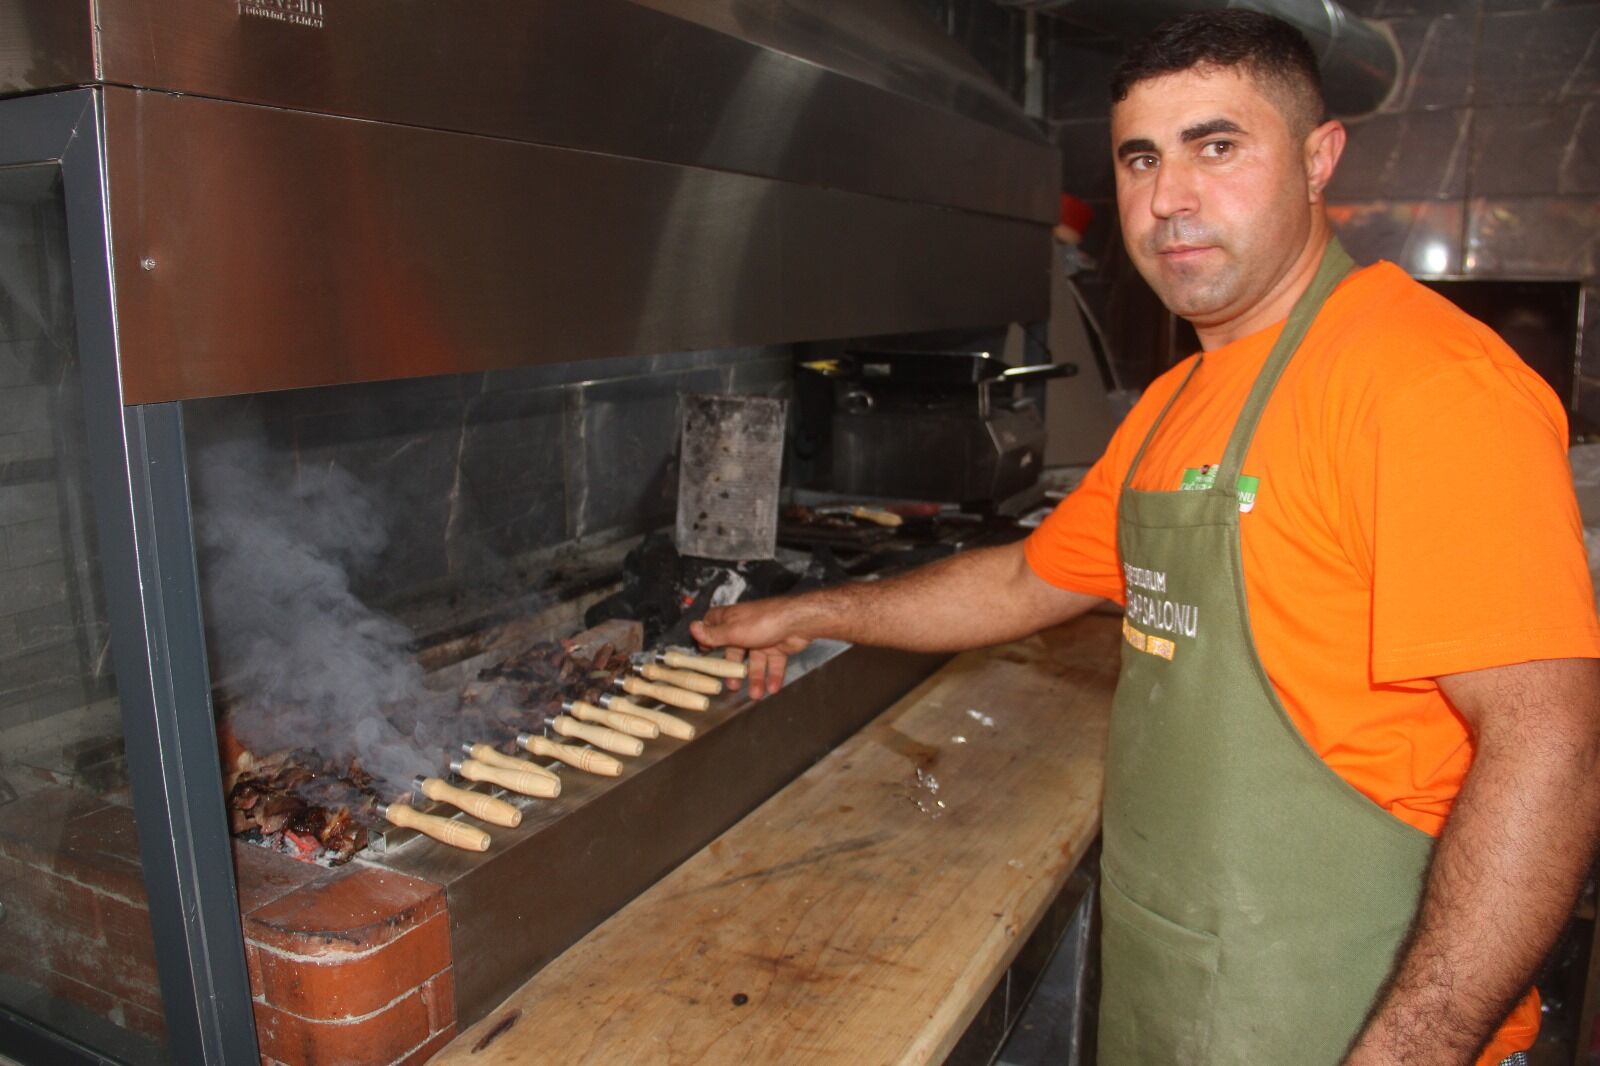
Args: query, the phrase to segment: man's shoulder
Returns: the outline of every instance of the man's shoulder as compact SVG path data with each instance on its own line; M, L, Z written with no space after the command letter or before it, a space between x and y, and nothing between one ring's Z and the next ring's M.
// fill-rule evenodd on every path
M1381 261L1357 271L1329 301L1327 317L1319 319L1319 355L1336 373L1374 379L1388 388L1426 379L1453 366L1487 360L1514 370L1523 366L1520 359L1492 330L1388 261Z

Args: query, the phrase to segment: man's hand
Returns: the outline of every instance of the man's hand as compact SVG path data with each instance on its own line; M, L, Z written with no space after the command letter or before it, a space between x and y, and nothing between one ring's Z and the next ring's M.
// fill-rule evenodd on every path
M1037 577L1027 563L1021 543L966 552L895 577L875 582L856 582L794 596L744 603L710 610L703 621L691 625L692 635L704 647L726 647L729 659L742 660L748 648L750 693L755 699L779 690L788 658L818 637L916 651L954 651L1016 639L1083 613L1101 601L1096 597L1056 587Z
M712 608L702 621L691 623L691 633L703 647L726 647L726 658L736 662L749 660L749 695L758 699L781 688L788 657L804 649L812 637L802 634L801 621L805 613L795 599L785 597ZM732 679L727 682L728 689L738 690L742 682Z
M1432 857L1418 914L1391 976L1346 1061L1346 1066L1470 1066L1529 985L1568 918L1593 860L1600 829L1600 660L1570 659L1519 664L1439 678L1442 690L1472 730L1476 756Z

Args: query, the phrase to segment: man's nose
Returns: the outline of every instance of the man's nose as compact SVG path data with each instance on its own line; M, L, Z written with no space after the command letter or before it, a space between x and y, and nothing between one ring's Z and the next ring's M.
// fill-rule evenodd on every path
M1164 160L1156 172L1150 204L1151 211L1156 216L1163 219L1194 212L1198 209L1198 194L1193 169L1178 160Z

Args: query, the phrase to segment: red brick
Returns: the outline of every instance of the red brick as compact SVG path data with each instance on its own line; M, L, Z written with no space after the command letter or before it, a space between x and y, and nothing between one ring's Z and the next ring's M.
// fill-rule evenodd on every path
M7 857L0 857L0 899L4 899L7 910L5 933L8 938L21 937L32 942L41 942L52 931L69 931L87 940L102 939L95 893L82 886L34 865L26 864Z
M241 913L246 915L306 884L329 879L335 875L329 870L256 845L235 841L233 847L235 873Z
M366 951L386 944L445 910L443 891L439 886L423 880L372 868L348 868L328 880L305 884L257 910L246 918L245 936L273 948L294 954L309 955Z
M124 1002L121 1006L125 1028L142 1034L160 1043L166 1043L165 1015L158 1011L150 1011L136 1005Z
M59 850L63 825L73 817L105 807L104 803L79 790L60 787L49 787L30 794L27 801L0 806L0 853L23 861L44 862Z
M330 1063L345 1066L386 1066L428 1040L427 1011L419 993L413 993L384 1010L360 1019L334 1022L308 1020L260 1003L254 1005L261 1053L291 1066L325 1066Z
M394 1066L420 1066L444 1049L457 1034L457 1029L453 1025L447 1030L437 1033L419 1048L399 1060Z
M248 977L252 998L258 999L263 996L263 979L260 968L259 946L246 939L245 944Z
M42 965L18 959L10 951L0 949L0 970L17 977L54 999L71 1002L126 1029L139 1033L159 1042L165 1041L165 1020L163 1014L116 997L97 984L88 983L49 969Z
M7 858L0 858L0 895L7 907L4 934L12 955L24 958L30 965L56 972L159 1013L161 1008L148 913L117 898L96 893L70 880Z
M453 967L435 976L424 985L422 991L423 998L428 1007L430 1029L436 1033L447 1028L454 1030L456 1020L456 1014L453 972Z
M105 934L107 970L114 971L105 974L106 986L122 997L156 1012L163 1010L154 951L154 942L147 910L130 906L116 899L100 895L96 901L100 925Z
M90 887L120 896L131 902L146 905L147 891L144 883L133 813L128 808L108 806L74 815L62 825L59 845L49 864L52 868Z
M447 914L441 913L372 952L363 954L327 953L312 958L283 955L266 948L259 952L264 1002L304 1018L327 1020L360 1017L421 986L450 965L450 933Z

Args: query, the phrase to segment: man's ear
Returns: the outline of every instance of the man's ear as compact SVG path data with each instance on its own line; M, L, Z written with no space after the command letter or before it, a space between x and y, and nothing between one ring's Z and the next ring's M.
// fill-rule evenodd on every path
M1305 161L1310 203L1322 202L1324 189L1332 177L1345 145L1347 137L1346 128L1337 120L1330 120L1312 130L1304 141Z

